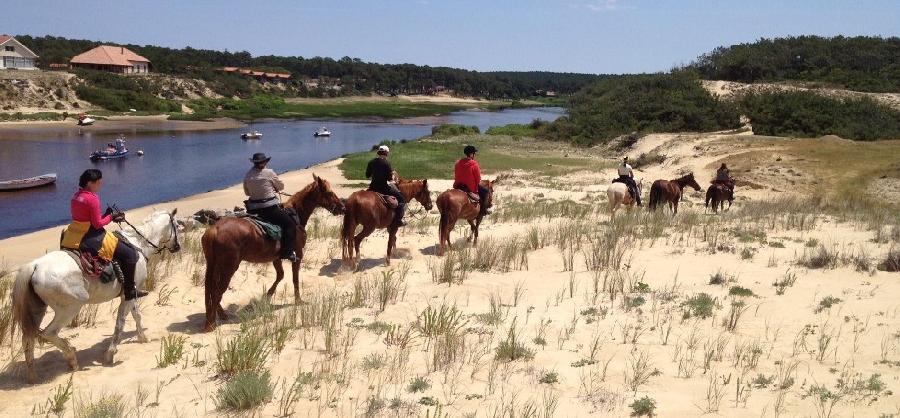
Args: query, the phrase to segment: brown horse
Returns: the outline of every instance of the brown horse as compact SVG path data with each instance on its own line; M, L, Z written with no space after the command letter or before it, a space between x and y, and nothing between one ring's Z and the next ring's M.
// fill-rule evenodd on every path
M705 207L711 207L713 212L716 213L720 210L725 210L723 202L728 201L728 208L730 208L734 199L733 194L725 185L718 183L713 183L707 190L705 202Z
M442 257L447 247L451 247L450 238L451 232L460 218L467 220L471 228L473 243L477 244L479 229L483 217L480 211L480 204L474 204L463 190L451 189L440 194L437 199L437 205L440 213L439 230L439 246L438 255ZM493 203L494 186L501 179L497 177L494 181L482 180L480 184L488 190L485 203L489 209Z
M682 196L683 187L690 186L699 192L701 188L694 178L693 172L677 179L671 180L657 180L653 182L650 191L648 207L650 211L655 211L658 205L664 202L668 202L670 208L673 212L673 216L677 214L678 204Z
M364 190L355 192L346 200L346 208L341 236L342 246L342 258L345 265L351 265L355 267L360 257L360 246L362 241L376 229L388 229L389 236L386 254L386 264L390 266L390 259L396 244L396 235L398 227L392 225L396 211L388 207L378 193L371 191ZM397 186L408 203L415 199L427 210L431 210L433 206L427 180L410 180L398 179ZM354 236L358 225L363 225L362 231Z
M241 261L248 261L254 263L273 263L276 273L276 280L267 292L267 297L271 297L284 276L280 255L280 242L268 239L253 222L244 218L226 217L219 220L204 233L201 240L206 263L205 292L206 322L203 330L207 332L215 328L217 315L225 319L226 314L220 303L232 277L239 267ZM306 239L305 227L315 208L322 207L336 215L343 212L345 206L332 190L329 182L313 174L314 181L288 199L284 206L295 210L299 217L299 222L295 247L298 257L302 260ZM300 261L292 263L292 269L295 301L300 301L299 274Z

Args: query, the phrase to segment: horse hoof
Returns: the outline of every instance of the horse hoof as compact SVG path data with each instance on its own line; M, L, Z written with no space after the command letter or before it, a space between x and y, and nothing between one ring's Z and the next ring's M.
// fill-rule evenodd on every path
M112 350L108 350L105 355L104 359L107 364L113 364L116 351Z
M214 331L216 327L215 326L215 325L208 324L204 326L203 331L204 333L208 333Z
M147 343L150 341L148 337L145 335L139 335L137 339L138 343L145 344L143 343Z

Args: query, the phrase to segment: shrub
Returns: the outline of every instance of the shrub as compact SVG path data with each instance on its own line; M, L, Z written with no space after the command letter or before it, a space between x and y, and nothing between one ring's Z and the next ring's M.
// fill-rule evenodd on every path
M842 299L831 296L826 296L821 300L815 310L815 313L819 313L827 309L829 309L834 305L842 302Z
M648 153L642 153L630 163L634 169L638 169L649 166L655 164L660 164L665 161L666 155L661 154L654 152Z
M534 352L525 346L515 328L516 322L514 319L507 334L507 338L498 345L495 354L495 359L502 361L514 361L522 359L529 360L534 357Z
M828 249L823 245L819 245L818 249L808 250L804 249L804 252L798 264L811 269L828 268L834 268L838 265L839 258L837 253Z
M116 393L109 393L101 396L99 399L88 404L83 404L80 402L73 415L77 418L115 418L124 417L127 409L127 404L123 395Z
M160 344L160 351L156 358L158 367L163 368L176 363L181 359L184 353L184 345L187 339L185 336L171 334L162 338Z
M558 381L558 373L554 371L550 372L544 372L540 377L538 381L543 384L550 384L557 383Z
M244 371L261 371L270 352L269 341L265 333L251 330L246 332L242 332L232 339L223 342L221 338L216 338L217 358L216 368L220 375L231 376Z
M407 392L414 393L423 392L427 390L431 387L431 382L427 378L420 376L414 377L416 378L411 379L407 387Z
M729 291L729 296L748 297L752 297L756 296L752 290L739 286L732 286Z
M432 127L432 136L454 136L472 134L479 134L480 130L477 126L473 126L456 124L440 124Z
M272 398L274 387L271 380L269 371L260 372L258 371L243 371L236 374L219 389L216 400L218 408L225 410L236 411L242 411L258 407L266 403Z
M683 302L684 311L683 316L686 319L692 317L707 318L711 316L716 306L716 301L708 294L704 293L700 293Z
M878 269L883 271L892 272L896 272L900 271L900 249L892 247L888 252L884 260L878 264Z
M579 91L570 100L569 116L561 118L540 130L541 135L550 139L573 142L580 145L591 145L597 143L605 143L618 136L634 132L644 133L655 132L712 131L740 127L737 106L714 97L702 87L698 79L688 74L654 74L650 75L631 75L605 78Z
M646 416L653 417L656 407L656 401L648 396L645 396L632 402L629 406L632 410L631 416L639 417L642 416Z

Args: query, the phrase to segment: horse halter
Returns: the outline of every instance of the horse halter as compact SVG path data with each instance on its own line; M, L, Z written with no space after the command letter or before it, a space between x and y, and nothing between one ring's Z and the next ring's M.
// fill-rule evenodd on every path
M165 241L160 240L159 244L155 244L140 232L135 226L125 219L123 220L135 233L152 247L155 249L154 254L159 254L164 250L168 249L170 253L174 253L180 251L181 247L178 238L178 233L177 226L174 219L174 214L169 214L169 222L173 232L174 245L170 246L165 246L170 240ZM118 209L114 206L112 207L118 211Z

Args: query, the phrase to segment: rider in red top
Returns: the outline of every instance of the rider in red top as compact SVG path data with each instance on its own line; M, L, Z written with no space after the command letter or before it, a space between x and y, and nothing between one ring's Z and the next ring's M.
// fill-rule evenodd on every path
M136 265L139 260L139 256L136 250L112 234L108 234L104 227L110 223L125 221L124 213L114 212L110 207L102 215L100 211L100 200L97 193L102 186L102 173L95 169L87 169L79 179L79 189L73 197L70 203L72 222L64 231L61 247L91 253L104 260L117 262L121 268L123 279L123 292L125 300L130 300L141 297L146 296L146 292L137 290L135 284Z
M468 192L477 192L482 202L486 201L488 190L480 185L481 179L480 167L475 158L478 149L471 145L467 145L464 149L464 153L466 157L461 159L456 162L454 172L454 188ZM481 215L489 214L488 209L483 203L480 207Z

